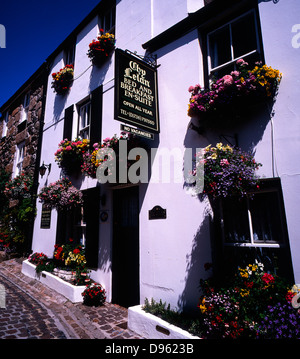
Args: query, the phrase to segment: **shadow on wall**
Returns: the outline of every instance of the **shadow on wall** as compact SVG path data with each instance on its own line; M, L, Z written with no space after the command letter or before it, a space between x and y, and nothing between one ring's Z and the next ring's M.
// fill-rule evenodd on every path
M62 114L65 108L65 105L67 100L68 94L62 95L55 94L55 98L53 110L53 120L55 127L55 129L58 123L62 118Z
M96 65L92 65L92 70L90 76L89 90L90 92L92 91L104 83L105 78L108 71L111 66L112 62L113 62L112 57L114 53L114 51L105 62L100 66Z
M194 238L193 245L191 253L187 256L186 260L187 264L186 271L185 283L185 287L183 291L178 300L178 308L186 311L193 312L197 312L198 310L197 306L199 301L200 293L200 287L199 289L200 279L208 278L204 266L207 261L207 258L210 258L211 254L210 235L210 228L211 224L210 215L208 212L208 209L205 209L205 215L203 220Z

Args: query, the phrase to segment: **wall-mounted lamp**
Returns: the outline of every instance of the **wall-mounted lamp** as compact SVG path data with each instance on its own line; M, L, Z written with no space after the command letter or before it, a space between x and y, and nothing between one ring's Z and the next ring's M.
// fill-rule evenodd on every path
M50 173L51 169L51 162L49 165L45 165L43 161L43 164L42 165L39 169L39 172L42 178L45 174L46 172L47 167L48 169L48 174Z

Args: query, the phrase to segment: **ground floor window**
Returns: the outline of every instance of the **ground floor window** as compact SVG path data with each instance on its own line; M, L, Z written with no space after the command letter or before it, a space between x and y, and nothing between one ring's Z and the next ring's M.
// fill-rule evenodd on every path
M231 198L225 199L219 202L218 207L217 220L219 227L216 233L220 239L216 238L218 243L218 255L219 269L224 270L230 269L235 270L237 266L245 266L252 263L256 260L265 264L265 270L284 276L289 279L293 278L287 230L283 200L280 181L279 179L261 180L259 190L249 194L248 198Z
M70 238L76 243L84 245L88 267L97 267L98 259L99 233L99 217L100 195L99 188L97 187L83 191L84 202L83 206L74 209L70 211L62 211L58 213L57 227L56 244L61 244L68 243Z

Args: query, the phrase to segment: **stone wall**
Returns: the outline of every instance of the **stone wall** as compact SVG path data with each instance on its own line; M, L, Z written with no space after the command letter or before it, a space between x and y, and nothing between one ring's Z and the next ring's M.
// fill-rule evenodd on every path
M7 135L0 140L0 167L4 169L9 173L12 174L13 172L17 146L19 144L23 141L25 141L25 147L23 165L23 170L28 174L33 175L35 166L39 135L40 124L42 117L43 87L34 88L31 92L26 123L21 122L24 111L22 104L23 100L22 96L19 97L9 109L9 116L7 126ZM3 120L0 124L0 135L3 131Z

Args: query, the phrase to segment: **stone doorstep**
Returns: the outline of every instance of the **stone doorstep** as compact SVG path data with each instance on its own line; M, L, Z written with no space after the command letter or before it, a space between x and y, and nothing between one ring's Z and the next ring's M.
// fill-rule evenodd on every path
M48 272L43 271L38 275L35 270L36 266L27 260L22 261L22 273L27 276L34 279L39 281L57 292L64 296L72 302L75 303L79 302L83 302L83 298L81 294L87 286L75 286L54 275Z
M146 312L142 309L142 305L136 305L138 306L128 307L128 329L129 329L147 339L201 339L200 337L194 336L186 331L167 322L156 316Z

